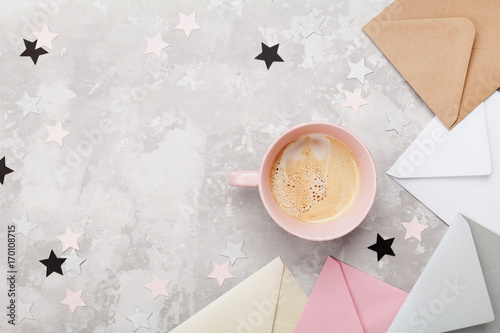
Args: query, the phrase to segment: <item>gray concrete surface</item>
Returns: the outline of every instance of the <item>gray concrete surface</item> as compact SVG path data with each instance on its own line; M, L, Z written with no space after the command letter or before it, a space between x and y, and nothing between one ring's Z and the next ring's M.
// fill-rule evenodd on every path
M0 157L6 155L7 165L15 170L0 188L0 212L2 219L2 252L6 251L6 226L27 212L31 222L38 225L27 239L17 234L17 292L23 303L32 303L33 320L26 319L17 327L19 332L132 332L132 323L126 319L138 304L144 312L152 312L149 322L152 332L164 332L175 327L274 258L280 255L308 294L311 290L326 258L332 256L409 292L448 227L402 188L384 174L434 115L362 31L361 27L389 4L391 0L289 1L210 0L196 1L43 0L1 3L0 71L1 75ZM340 240L318 243L301 240L280 229L266 213L255 188L230 188L225 181L229 170L257 169L265 150L277 135L291 126L312 120L335 122L358 134L371 150L378 168L379 186L374 207L360 227ZM45 267L37 261L47 258L51 248L61 257L61 243L55 236L63 234L67 224L74 232L82 232L79 255L87 258L80 275L73 272L45 277ZM212 270L212 260L222 264L228 259L219 255L226 247L226 241L245 242L243 249L249 259L239 259L230 270L234 276L220 288L215 280L205 278ZM30 32L39 30L47 20L51 31L59 33L47 55L42 55L35 67L29 58L18 57L24 49L22 38L34 39ZM396 238L393 247L396 256L376 261L376 254L366 248L375 242L377 234ZM253 60L260 52L261 41L270 46L279 43L279 53L285 62L273 64L268 72L263 61ZM54 143L46 144L46 126L61 120L71 135L65 138L63 149ZM410 221L415 215L430 228L422 233L423 241L404 240L405 230L399 223ZM193 31L189 39L177 29L178 13L196 13L201 30ZM357 115L349 108L341 107L345 100L343 89L351 91L359 87L369 104L361 107ZM143 37L153 37L159 31L171 46L163 50L161 61L154 54L143 55L147 45ZM373 71L362 85L355 79L346 80L350 70L347 62L358 62L362 57ZM172 280L167 288L171 296L154 299L144 285L152 281L153 275ZM60 302L65 296L65 288L82 291L86 308L77 308L73 314ZM17 104L25 92L40 97L40 114L23 115ZM410 123L401 135L385 130L388 125L386 114L401 111ZM321 35L304 36L304 22L310 14L324 19ZM0 331L11 329L3 315ZM6 268L7 257L2 255L1 267Z

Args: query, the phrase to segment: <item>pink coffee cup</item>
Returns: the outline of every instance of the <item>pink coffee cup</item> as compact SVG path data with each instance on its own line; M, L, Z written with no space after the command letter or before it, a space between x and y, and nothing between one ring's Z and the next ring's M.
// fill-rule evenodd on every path
M258 187L261 199L268 213L278 225L288 232L296 236L307 240L320 241L332 240L343 236L355 229L366 217L372 206L375 198L377 185L377 176L375 164L369 151L360 139L351 132L342 127L332 123L322 122L311 122L298 125L282 133L271 145L264 156L259 171L233 171L228 174L228 185L237 186ZM270 184L270 174L272 165L277 154L287 145L302 136L311 134L320 134L333 137L344 143L355 155L360 169L361 177L360 189L357 197L350 209L333 221L325 223L315 224L305 223L297 220L288 215L280 208L273 195Z

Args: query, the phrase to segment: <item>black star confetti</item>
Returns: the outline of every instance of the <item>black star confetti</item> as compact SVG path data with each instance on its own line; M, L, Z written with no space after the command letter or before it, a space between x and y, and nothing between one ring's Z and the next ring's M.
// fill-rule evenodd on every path
M66 260L66 258L58 258L55 254L53 250L51 250L50 256L46 259L40 260L41 263L46 266L46 277L48 277L51 273L55 272L61 274L59 275L63 275L63 274L61 266Z
M377 235L377 239L376 243L368 247L368 249L372 250L376 252L377 252L377 261L379 261L385 256L383 255L388 255L395 256L395 255L391 247L392 244L394 240L394 238L386 239L385 241L378 233Z
M24 39L23 38L26 49L20 56L30 57L35 65L36 65L39 56L48 53L45 49L41 48L36 48L37 39L33 42Z
M262 51L255 59L261 60L265 61L268 71L273 62L284 62L284 60L279 56L277 52L278 50L279 44L273 45L275 46L269 47L263 43L261 43Z
M3 186L5 176L10 173L14 172L14 171L6 166L5 161L5 157L3 157L0 161L0 184L2 184Z

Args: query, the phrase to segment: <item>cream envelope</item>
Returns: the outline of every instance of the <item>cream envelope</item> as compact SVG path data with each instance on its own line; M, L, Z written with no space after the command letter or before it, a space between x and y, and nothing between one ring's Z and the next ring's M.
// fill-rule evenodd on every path
M500 236L500 93L495 92L468 117L449 132L435 117L390 169L387 173L403 187L449 225L459 211Z
M363 28L367 34L448 129L458 123L500 86L500 26L497 21L500 16L500 0L396 0Z
M172 333L191 333L195 332L218 333L281 333L292 332L295 325L307 301L307 296L282 260L278 257L190 318L173 330Z
M462 332L500 332L500 320L494 320L494 311L500 314L500 248L500 237L477 224L471 221L467 221L462 215L458 214L425 268L390 327L389 332L443 332L465 328Z
M341 332L358 333L369 332L377 333L386 331L408 295L409 294L348 265L329 257L323 268L293 333L322 333Z

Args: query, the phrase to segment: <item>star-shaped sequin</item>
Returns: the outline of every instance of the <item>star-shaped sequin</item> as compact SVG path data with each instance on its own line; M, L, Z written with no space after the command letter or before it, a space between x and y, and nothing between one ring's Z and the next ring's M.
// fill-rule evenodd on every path
M269 70L269 69L273 63L274 62L284 62L284 60L279 56L277 52L278 50L279 44L273 45L275 46L269 47L263 43L261 43L262 52L257 56L254 58L256 59L265 61L267 69Z
M208 278L212 278L217 280L221 288L223 284L225 280L225 279L234 278L234 277L229 271L229 266L230 262L226 262L226 263L221 265L215 262L213 262L213 271L206 277Z
M33 307L34 303L35 302L27 303L23 303L18 297L16 306L17 314L17 323L18 325L25 319L35 320L31 312L31 308Z
M359 88L354 90L354 92L350 92L346 90L344 90L345 96L346 96L346 100L344 104L341 106L346 107L351 107L356 114L358 113L360 106L362 106L368 104L368 102L361 97L361 88L360 90Z
M77 274L81 275L81 269L80 265L87 260L86 259L86 258L77 256L75 249L72 249L69 256L65 256L61 257L67 259L64 263L64 273L67 273L72 270L76 272Z
M170 45L162 40L161 33L159 32L152 38L145 37L145 39L147 43L148 44L144 54L154 53L161 60L162 50Z
M229 241L227 241L227 247L224 251L220 253L220 255L228 257L230 260L231 266L233 266L237 259L241 258L243 259L247 259L246 255L242 252L242 248L244 243L244 241L237 243L233 243Z
M26 48L20 56L23 57L30 57L35 65L37 63L39 56L48 53L45 49L41 48L36 48L37 41L31 42L27 40L23 39L24 40L25 48Z
M54 126L49 126L47 125L45 126L48 132L48 136L46 140L46 143L55 142L61 147L63 146L63 139L67 136L71 134L70 132L63 129L61 120Z
M0 184L4 185L5 176L15 171L6 166L5 157L5 156L1 159L0 160Z
M368 247L368 249L372 250L376 252L377 252L377 261L379 261L386 255L388 255L395 256L395 255L391 247L394 240L394 238L386 239L385 241L378 233L377 235L377 239L376 243Z
M153 281L148 284L144 285L144 287L152 291L152 299L154 299L161 295L168 296L169 296L168 292L166 289L167 285L169 284L170 280L160 280L157 275L154 275L153 280Z
M59 302L62 304L68 305L72 314L75 311L77 307L86 307L87 305L82 301L81 297L83 290L79 290L75 292L72 291L66 288L66 297L62 300Z
M179 13L179 21L178 25L173 29L177 30L183 30L187 38L189 38L192 31L201 29L201 27L195 22L196 16L196 12L193 13L189 15L185 15L181 13Z
M66 228L65 234L57 236L55 237L58 239L62 242L62 250L63 252L67 250L69 248L73 248L77 250L79 250L78 240L82 233L76 233L72 232L68 225Z
M29 239L29 232L34 229L38 226L29 222L28 214L24 214L20 219L12 218L11 219L15 226L15 234L22 234L25 238Z
M40 261L42 264L46 266L46 277L47 277L54 272L59 273L57 274L63 275L62 269L61 266L65 261L67 259L63 258L58 258L55 254L53 250L51 250L49 258L41 260Z
M422 241L421 237L421 233L425 230L428 229L428 226L420 224L418 219L416 215L415 215L410 223L401 223L402 225L406 230L406 234L404 239L406 240L412 237L416 239L420 242Z
M350 68L350 72L347 78L347 79L351 79L355 78L362 84L364 83L365 77L368 74L373 73L373 70L370 69L365 66L365 60L363 57L361 60L356 63L347 62Z
M40 97L31 97L28 92L24 91L23 99L16 102L15 104L21 108L23 112L23 117L25 117L30 113L40 114L40 112L37 105L40 100Z
M392 130L396 131L401 137L403 134L403 128L411 123L412 122L404 120L403 112L401 109L394 114L391 114L387 113L386 116L389 122L388 126L386 127L386 131L390 131Z
M50 32L47 24L45 24L45 25L41 31L36 32L32 32L33 34L37 39L36 47L39 48L45 46L47 46L51 51L52 49L52 40L56 38L59 34L51 32Z
M325 18L318 19L311 13L310 13L307 18L303 20L298 23L300 25L304 28L304 32L303 33L305 38L307 38L313 34L318 34L316 35L322 36L323 34L321 29L321 25L325 22Z
M135 313L125 318L127 319L133 323L133 332L137 331L140 327L143 327L147 329L151 329L148 322L148 318L153 314L151 313L147 313L142 311L139 307L140 306L136 306Z

